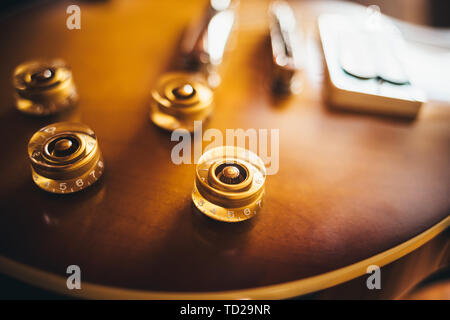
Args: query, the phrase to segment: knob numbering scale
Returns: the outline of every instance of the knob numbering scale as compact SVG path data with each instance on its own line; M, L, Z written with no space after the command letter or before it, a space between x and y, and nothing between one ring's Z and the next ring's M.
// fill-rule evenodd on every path
M225 222L238 222L250 219L256 215L262 207L262 203L264 195L264 191L266 171L263 161L254 153L242 148L231 146L224 146L211 149L202 155L196 168L196 176L192 198L195 207L202 213L213 219Z
M41 129L33 135L28 144L28 154L31 164L32 177L34 182L41 188L46 191L53 193L64 194L76 192L84 189L95 183L102 176L104 169L104 164L101 152L99 148L97 139L94 133L88 126L78 123L61 122L52 124Z

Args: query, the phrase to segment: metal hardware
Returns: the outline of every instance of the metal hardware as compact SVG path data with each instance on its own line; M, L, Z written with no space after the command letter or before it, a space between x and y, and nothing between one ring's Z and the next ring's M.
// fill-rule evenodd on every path
M98 146L98 142L94 133L90 128L83 124L66 122L60 122L52 124L41 129L33 135L28 144L28 155L31 163L32 177L34 181L39 187L48 192L61 194L77 192L86 188L96 182L104 172L104 163L102 155Z
M224 146L211 149L202 155L196 168L196 176L192 198L194 204L197 209L204 214L213 219L226 222L238 222L250 219L256 215L261 208L264 195L264 191L266 171L263 161L255 154L242 148L231 146Z
M33 115L42 116L54 114L64 110L74 105L78 100L77 92L73 81L71 69L62 60L54 60L52 61L33 61L24 63L20 65L14 70L13 79L13 83L15 90L16 106L18 110L24 113Z

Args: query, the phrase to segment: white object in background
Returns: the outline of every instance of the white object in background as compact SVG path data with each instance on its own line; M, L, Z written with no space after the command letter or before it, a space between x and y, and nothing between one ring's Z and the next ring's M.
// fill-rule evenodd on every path
M319 17L319 29L325 61L327 85L327 97L330 104L336 108L353 111L377 113L384 115L414 118L425 100L425 94L410 82L402 64L404 49L404 43L400 33L396 27L380 14L375 23L368 24L367 15L363 14L357 19L335 14L324 14Z

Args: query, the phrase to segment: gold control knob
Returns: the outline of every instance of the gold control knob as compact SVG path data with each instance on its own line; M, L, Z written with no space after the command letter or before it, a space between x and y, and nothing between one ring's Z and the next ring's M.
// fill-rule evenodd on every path
M194 130L194 121L199 120L205 120L211 115L213 108L213 92L203 80L194 76L193 74L177 72L178 73L168 73L161 78L152 92L152 99L151 104L150 117L154 124L166 130L172 131L179 128L184 128L191 132Z
M262 206L262 202L264 194L264 190L266 171L263 161L254 153L242 148L231 146L224 146L211 149L203 154L200 158L196 168L196 176L192 198L194 204L197 209L204 214L216 220L228 222L237 222L246 220L255 216Z
M61 194L76 192L82 190L96 182L104 172L104 163L95 134L90 128L83 124L66 122L60 122L52 124L41 129L34 134L30 140L28 146L28 153L31 164L32 176L35 183L41 188L48 192Z
M66 109L74 105L78 100L77 92L73 81L71 69L61 60L55 60L51 61L33 61L24 63L20 65L14 70L13 79L13 83L15 90L16 106L18 110L27 114L42 116L53 114Z

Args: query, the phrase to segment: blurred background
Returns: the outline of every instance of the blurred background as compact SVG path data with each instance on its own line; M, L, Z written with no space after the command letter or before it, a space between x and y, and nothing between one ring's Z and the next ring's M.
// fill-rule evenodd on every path
M446 0L351 0L347 2L355 2L366 6L371 5L378 5L383 13L409 23L440 28L450 28L450 1ZM35 298L48 299L60 298L64 299L65 297L42 290L33 287L0 274L0 288L8 288L8 291L0 290L0 299L9 298ZM24 6L31 6L37 3L57 2L59 0L2 0L0 3L0 18L12 14ZM445 272L441 273L439 279L444 279L448 284L450 273L448 268ZM106 1L108 0L85 0L81 1L73 1L73 3L80 3ZM313 1L315 0L293 0L290 2L300 2ZM161 0L144 0L147 1L163 1ZM184 0L179 0L181 4ZM245 2L249 0L239 0ZM339 0L329 0L333 2ZM448 285L445 290L448 290Z
M385 14L392 16L401 20L417 24L434 26L435 27L450 27L450 19L448 19L450 11L450 1L434 0L354 0L350 2L355 2L364 5L378 5Z
M450 1L442 0L350 0L350 2L355 2L364 5L378 5L384 13L399 19L412 23L437 27L450 27ZM13 10L22 5L29 5L35 2L41 2L58 1L56 0L2 0L0 3L0 11L2 15L7 14L9 10ZM313 0L293 0L296 1L315 1ZM92 2L97 1L108 1L106 0L91 0ZM84 0L83 2L89 2L89 0ZM72 1L75 3L81 1Z

